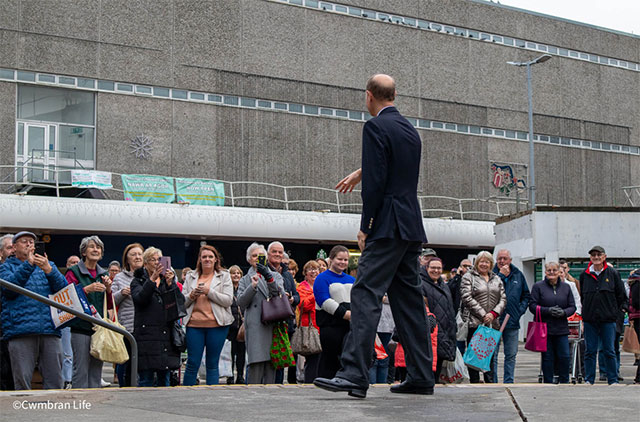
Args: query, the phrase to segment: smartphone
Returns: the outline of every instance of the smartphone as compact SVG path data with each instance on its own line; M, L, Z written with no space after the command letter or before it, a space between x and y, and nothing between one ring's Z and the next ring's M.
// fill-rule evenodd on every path
M35 254L42 255L40 256L45 256L45 243L41 241L36 241L35 244Z
M258 263L263 265L266 266L266 255L262 254L259 254L258 257Z
M159 258L160 265L161 263L163 267L164 268L161 274L163 276L167 275L166 274L166 270L171 268L171 257L167 256L163 256Z

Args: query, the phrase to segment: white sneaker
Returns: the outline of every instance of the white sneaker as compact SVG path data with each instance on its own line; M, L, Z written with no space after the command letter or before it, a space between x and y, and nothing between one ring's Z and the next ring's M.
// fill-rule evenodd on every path
M112 384L108 382L103 379L101 379L101 387L103 388L108 387Z

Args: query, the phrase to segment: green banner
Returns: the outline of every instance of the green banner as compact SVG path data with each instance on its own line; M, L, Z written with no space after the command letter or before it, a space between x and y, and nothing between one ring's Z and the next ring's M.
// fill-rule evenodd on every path
M176 190L178 202L188 202L195 205L204 205L223 206L225 197L224 187L224 183L218 181L205 179L175 178Z
M170 203L174 201L175 197L174 185L172 177L168 177L144 175L126 175L121 175L125 200L131 201L148 202Z

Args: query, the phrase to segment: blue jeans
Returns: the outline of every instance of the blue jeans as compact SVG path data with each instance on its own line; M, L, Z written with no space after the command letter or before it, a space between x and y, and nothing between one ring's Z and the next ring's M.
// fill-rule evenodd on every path
M369 371L370 384L382 383L386 383L387 379L389 364L389 357L381 360L376 359L373 364ZM392 333L385 333L377 332L378 335L388 356L390 353L388 346Z
M203 353L206 346L206 385L217 385L219 382L219 359L229 329L228 325L223 327L201 328L187 327L186 333L187 351L188 355L184 378L183 385L188 386L195 385L197 375L201 362Z
M138 387L168 387L170 384L170 370L142 370L138 372Z
M504 366L503 383L514 383L514 377L516 361L516 356L518 351L519 335L519 328L509 329L504 329L500 343L504 343ZM492 369L493 373L493 382L497 384L498 380L497 359L495 361L495 365ZM500 345L499 343L495 353L497 357L500 350Z
M586 350L585 353L585 381L593 384L595 382L596 366L596 356L598 352L598 342L602 341L603 349L605 371L609 384L617 383L616 359L614 349L614 340L616 333L616 327L615 322L606 323L602 322L584 322Z
M570 352L568 339L568 335L548 335L547 340L547 351L542 353L542 368L544 380L544 383L553 383L554 375L554 366L556 367L559 378L559 383L568 383L569 381Z
M63 381L68 382L72 382L73 368L73 352L71 344L71 334L70 327L67 327L61 330L61 337L63 356L62 371L63 377Z
M601 376L606 374L605 366L605 359L604 357L602 341L599 339L598 346L598 364L599 372ZM616 333L614 340L614 345L613 345L615 353L616 359L616 374L619 375L620 363L620 334Z

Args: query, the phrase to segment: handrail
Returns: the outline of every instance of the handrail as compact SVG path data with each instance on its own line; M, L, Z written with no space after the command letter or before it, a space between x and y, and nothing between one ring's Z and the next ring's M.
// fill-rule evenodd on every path
M634 193L638 196L639 200L639 205L640 203L640 186L625 186L621 188L626 196L626 200L625 205L627 202L632 206L636 206L636 203L634 201Z
M334 189L310 186L285 186L272 183L257 181L217 181L225 184L227 206L236 207L243 207L237 201L250 200L269 201L272 208L279 209L297 209L291 205L306 204L310 206L318 206L329 207L329 211L352 213L362 206L361 202L352 202L351 198L357 198L360 190L354 189L350 196L345 196L346 200ZM497 217L519 210L520 205L526 208L527 200L518 198L512 199L492 197L486 198L457 198L440 195L420 195L418 198L422 215L426 213L443 213L445 217L458 218L462 220L474 216L478 219ZM70 168L58 169L48 168L49 172L56 173L52 184L27 182L21 184L37 187L55 188L58 197L61 190L76 188L70 184L60 184L58 174L74 171ZM248 190L252 187L260 186L276 189L265 189L268 193L261 192L256 195L249 195L245 193L254 193ZM21 168L42 170L42 167L5 165L0 165L0 169L7 168ZM311 193L294 198L291 194L292 190L307 190ZM466 210L464 206L486 204L482 210L477 207L471 210ZM123 189L111 188L111 191L124 195ZM15 185L15 182L0 182L0 186L5 185ZM111 172L115 177L122 174ZM494 206L493 210L485 208ZM282 195L276 192L281 189ZM245 186L239 190L238 186ZM246 194L236 195L241 192Z
M131 379L135 381L138 371L138 348L137 343L133 335L126 330L112 325L102 320L86 314L56 302L48 298L21 287L17 285L0 278L0 287L5 288L17 293L21 294L48 305L60 309L84 320L116 332L125 336L130 343L131 347L130 365L131 371Z

